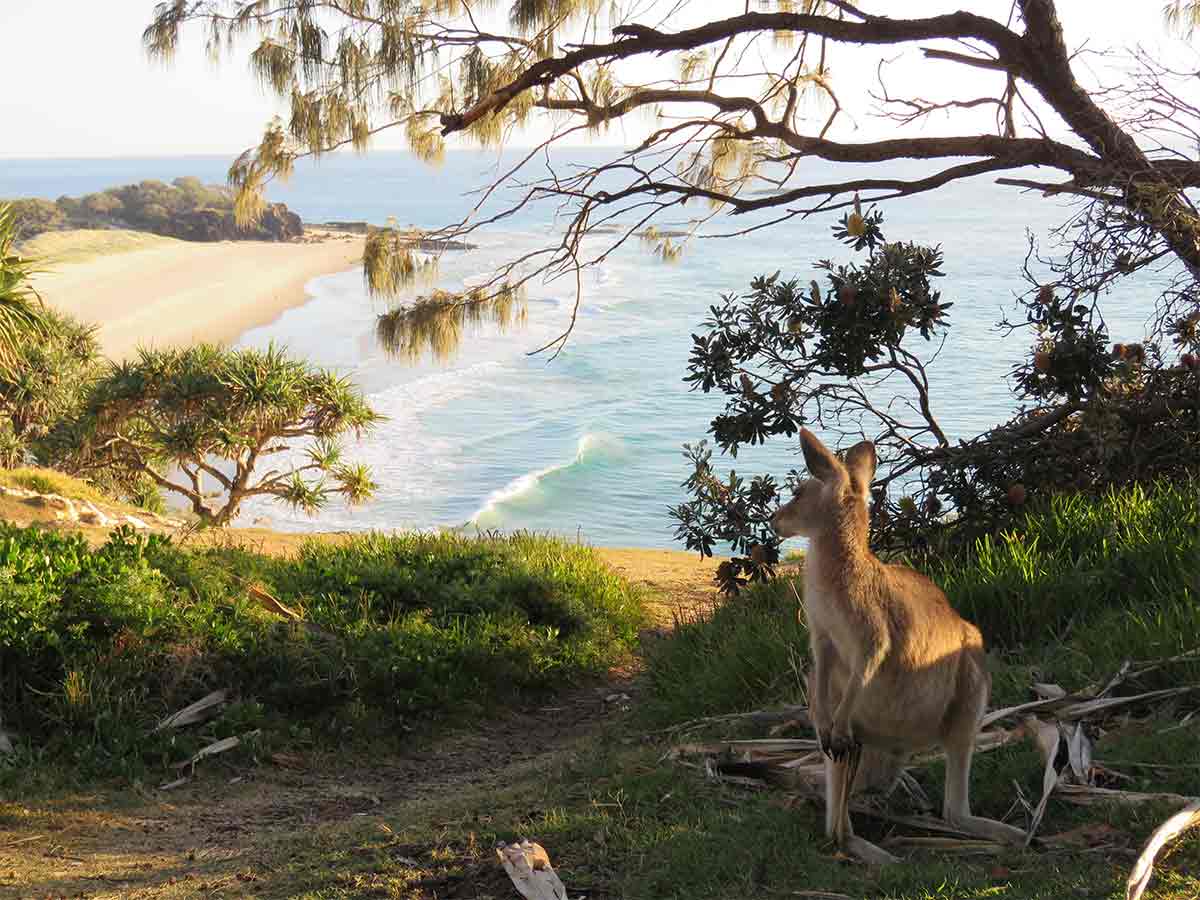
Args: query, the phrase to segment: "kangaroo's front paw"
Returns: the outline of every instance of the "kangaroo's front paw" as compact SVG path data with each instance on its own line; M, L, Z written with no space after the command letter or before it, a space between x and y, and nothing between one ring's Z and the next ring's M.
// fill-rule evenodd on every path
M857 749L860 745L849 728L843 731L834 727L827 731L822 731L819 736L822 750L829 758L835 761L839 761L848 757L852 751Z

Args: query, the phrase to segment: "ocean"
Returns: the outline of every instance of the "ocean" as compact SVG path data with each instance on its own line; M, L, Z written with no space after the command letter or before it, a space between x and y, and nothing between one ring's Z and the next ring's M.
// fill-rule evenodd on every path
M330 274L309 283L310 301L241 336L240 346L280 344L315 363L349 375L387 418L369 437L347 447L347 458L370 464L380 488L374 501L352 510L337 502L314 519L267 502L248 506L240 521L287 530L349 530L452 527L549 532L601 546L678 547L667 508L687 498L679 484L689 475L680 445L702 439L723 398L689 391L683 381L692 337L722 294L746 291L753 276L781 271L781 277L818 278L817 259L849 260L851 253L830 236L833 215L795 220L739 238L706 237L751 225L746 217L717 216L675 264L662 263L633 241L585 273L583 301L574 331L558 358L530 354L566 328L574 298L574 279L530 286L528 324L501 334L489 325L467 335L453 360L410 363L389 358L377 345L372 330L381 305L368 299L359 270ZM1005 336L995 324L1014 309L1030 234L1041 240L1071 212L1065 204L976 178L940 191L888 203L884 229L889 238L941 244L945 253L943 298L953 302L950 337L930 371L935 412L951 439L969 437L1008 418L1018 408L1007 374L1030 340L1028 332ZM361 220L435 227L463 217L475 195L512 157L458 150L437 170L401 153L332 156L298 165L293 179L268 191L309 221ZM147 178L169 181L186 174L221 183L229 160L221 156L144 159L0 160L0 197L76 195ZM442 255L438 284L451 289L472 283L504 261L547 244L562 226L553 208L529 207L471 236L478 249ZM764 446L743 448L736 459L716 457L720 472L784 474L802 466L794 439L776 438ZM1151 285L1145 281L1103 300L1113 340L1140 340L1145 334ZM556 165L596 162L612 150L562 150ZM909 163L891 168L893 175L927 171ZM823 163L809 171L824 178L839 171ZM602 235L587 246L601 250Z

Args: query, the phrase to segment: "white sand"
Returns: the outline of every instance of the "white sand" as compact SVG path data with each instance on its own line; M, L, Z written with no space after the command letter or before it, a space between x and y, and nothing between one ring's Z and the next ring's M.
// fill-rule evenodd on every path
M361 263L363 237L335 235L318 242L279 243L251 241L199 243L163 239L150 241L147 247L71 261L68 251L59 265L47 260L48 271L34 277L33 284L47 303L86 322L96 323L103 353L116 361L130 357L139 346L163 347L208 341L229 343L246 331L274 320L281 312L306 301L305 284L319 275L348 270Z

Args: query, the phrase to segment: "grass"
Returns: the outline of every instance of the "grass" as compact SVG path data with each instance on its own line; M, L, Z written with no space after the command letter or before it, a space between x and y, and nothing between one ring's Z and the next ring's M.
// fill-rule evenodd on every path
M1115 613L1129 622L1143 618L1140 610L1200 611L1200 481L1177 484L1163 482L1147 487L1136 485L1095 498L1078 495L1056 495L1048 504L1028 514L1016 529L980 541L965 559L946 560L931 567L929 574L941 585L964 616L977 623L991 642L1011 647L1046 643L1051 638L1069 636L1075 627ZM1168 653L1194 632L1200 620L1186 617L1169 623L1173 639L1161 634L1150 638L1139 621L1139 637L1122 634L1123 642L1133 642L1144 657Z
M58 265L85 262L99 257L182 243L178 239L141 232L118 229L76 229L56 232L46 232L22 243L22 253L39 261L41 268L52 268Z
M1196 648L1200 629L1200 482L1131 487L1096 498L1073 495L1055 496L1047 506L1029 513L1018 530L982 540L963 557L935 562L927 570L964 617L980 626L994 659L994 702L1023 701L1031 681L1057 682L1070 689L1110 676L1125 659L1157 659ZM803 685L798 673L806 663L807 635L800 617L799 580L783 576L679 625L674 639L653 652L649 674L653 687L648 724L668 724L700 716L746 710L778 702L801 702ZM1141 684L1147 690L1171 686L1181 678L1200 682L1199 660L1149 673Z
M0 485L34 491L44 494L56 494L74 500L85 500L95 503L111 505L115 502L90 484L77 478L52 469L37 467L23 467L15 469L0 469Z
M905 863L874 870L841 859L824 838L819 807L779 790L750 791L663 760L664 744L645 732L691 718L801 700L806 638L792 584L780 579L688 618L647 653L645 679L631 718L605 720L550 757L497 774L497 781L424 801L396 800L335 824L297 827L227 864L205 863L203 879L230 896L332 900L355 897L509 896L513 890L492 858L493 842L528 836L545 845L572 896L642 898L781 897L820 891L879 900L1119 900L1136 849L1171 810L1160 805L1078 808L1052 798L1041 835L1103 826L1116 849L1010 850L998 856L957 857L925 850L903 850ZM1196 616L1195 570L1186 565L1194 510L1183 487L1127 491L1091 502L1069 497L1030 517L1008 556L985 549L943 566L952 599L1005 637L990 635L997 700L1025 699L1031 680L1058 680L1069 689L1108 677L1123 657L1148 658L1184 648L1200 631L1175 631ZM437 584L482 585L471 593L469 616L488 616L515 597L528 623L550 621L561 635L597 635L598 643L627 647L635 616L623 614L626 593L584 559L586 551L527 538L476 543L454 538L372 538L343 547L311 545L295 560L279 561L228 549L194 552L168 546L144 552L162 577L208 616L221 607L203 599L229 596L238 575L259 580L333 634L369 634L410 614L418 602L430 621L443 622L463 590L438 591ZM1191 697L1150 717L1111 721L1096 739L1095 757L1130 775L1129 789L1200 794L1200 715L1175 728L1200 699ZM974 806L981 814L1004 818L1018 789L1032 799L1040 792L1040 759L1026 741L978 757L972 780ZM1161 854L1147 898L1192 900L1200 895L1200 835L1191 834ZM585 603L556 603L507 579L516 571L573 585L552 596L587 598ZM1126 686L1131 691L1156 686L1156 679L1200 679L1194 668L1178 665ZM936 765L913 772L932 798L941 796L942 771ZM1053 627L1025 630L1005 617L1026 608ZM196 896L205 886L183 881L156 889L164 897ZM1113 586L1100 577L1075 582L1062 573L1112 567ZM859 818L858 830L875 841L889 835L882 825ZM377 695L365 679L353 689L371 705ZM1002 580L1012 591L984 594L989 579ZM352 647L338 646L350 670L359 664ZM310 716L311 741L328 741ZM474 700L495 688L496 680L484 680ZM1121 587L1119 575L1150 580ZM1035 536L1038 556L1020 555ZM601 659L581 649L576 662ZM274 695L255 689L263 705ZM1150 770L1131 763L1171 766Z
M641 623L640 597L586 548L532 535L473 539L450 535L364 536L336 545L308 543L295 558L279 559L228 547L184 549L162 538L121 530L96 550L77 535L0 526L0 697L7 727L20 735L20 752L0 770L0 779L19 779L47 766L68 769L80 780L112 774L155 777L210 739L259 732L245 752L263 754L279 741L294 747L342 746L402 733L414 723L477 716L521 693L536 694L587 674L598 673L627 654ZM234 702L203 732L154 732L155 722L215 689L230 690ZM314 631L268 613L248 596L249 584L257 584L303 615Z
M606 740L561 756L538 772L483 791L459 793L370 812L365 818L327 827L310 827L235 863L251 883L252 897L343 900L361 897L406 898L516 896L492 855L495 842L530 837L546 847L571 896L651 900L791 896L806 891L880 900L1058 900L1068 897L1119 900L1131 860L1128 852L1010 850L999 856L958 857L910 849L903 864L875 870L840 858L824 838L818 806L775 791L750 791L662 761L660 746L624 746L610 738L627 733L619 727ZM1200 888L1200 839L1177 843L1161 860L1148 897L1154 900L1194 900ZM1168 812L1161 807L1086 811L1093 827L1104 825L1123 848L1135 848ZM984 771L985 787L1010 774L1031 782L1020 747ZM1076 827L1083 819L1079 812L1052 805L1045 834ZM863 821L859 831L877 841L886 835L879 826ZM1179 737L1178 748L1200 737L1196 726ZM922 777L934 787L936 772Z
M1106 680L1127 659L1155 659L1196 648L1200 639L1200 484L1124 488L1098 498L1064 496L1029 514L1017 532L986 540L960 559L940 561L930 572L964 616L979 623L991 647L995 705L1026 700L1032 681L1058 682L1069 690ZM617 890L617 896L762 896L801 888L883 898L999 898L1120 897L1132 856L1075 852L1010 853L998 858L955 860L929 853L908 853L906 863L872 881L859 868L833 865L814 810L780 813L777 793L722 800L722 787L645 763L660 797L672 796L681 808L658 807L650 797L620 804L622 827L630 830L622 873L668 873L656 890ZM807 640L791 578L779 578L679 624L676 635L653 648L648 663L649 694L638 717L642 728L655 729L702 717L805 701L801 673L806 665ZM1200 704L1193 695L1153 717L1112 722L1096 742L1096 756L1134 779L1120 786L1133 790L1200 795L1200 714L1180 729L1176 724ZM1010 810L1018 784L1026 797L1039 797L1041 761L1027 741L978 757L972 779L974 806L979 813L1001 819ZM1052 799L1042 835L1098 823L1113 828L1125 846L1135 849L1172 810L1161 805L1077 808ZM1179 841L1161 861L1150 896L1186 900L1200 896L1200 833ZM1120 689L1130 693L1200 680L1200 662L1183 662L1161 668ZM932 799L941 797L942 773L937 766L915 773ZM723 736L746 736L740 727L720 722L707 729ZM639 774L617 780L635 798Z

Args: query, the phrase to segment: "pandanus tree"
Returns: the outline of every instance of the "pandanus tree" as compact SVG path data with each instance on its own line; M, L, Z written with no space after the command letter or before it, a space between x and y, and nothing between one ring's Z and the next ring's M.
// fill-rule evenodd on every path
M43 334L46 328L41 300L30 284L30 279L36 268L35 261L21 254L17 247L19 223L16 213L9 204L0 204L0 375L12 377L24 343Z
M266 496L312 514L338 494L352 503L368 499L376 488L366 467L344 461L340 439L369 430L379 418L347 380L290 358L279 348L226 350L208 344L181 350L141 350L135 360L111 365L110 371L93 384L80 417L63 423L49 439L64 467L83 474L100 473L124 486L132 494L146 478L161 490L183 500L204 525L224 525L233 520L247 499Z
M465 220L447 224L437 237L461 239L532 204L554 209L563 225L543 249L502 266L466 293L437 291L380 317L385 343L406 353L449 350L470 322L510 322L532 280L575 275L636 235L648 236L661 257L674 258L701 239L770 227L779 221L865 208L986 175L1015 191L1032 191L1069 201L1065 220L1044 245L1032 243L1023 274L1020 322L1035 334L1028 357L1016 364L1020 387L1040 402L1007 434L1024 438L1078 425L1084 388L1092 392L1108 378L1097 354L1103 299L1121 281L1152 272L1155 289L1144 296L1151 332L1138 344L1163 349L1122 363L1175 365L1200 349L1200 219L1192 193L1200 184L1200 106L1192 94L1197 72L1133 47L1080 57L1089 34L1065 34L1056 0L972 2L926 15L903 15L911 6L842 0L769 0L758 4L587 0L178 0L159 4L144 37L151 54L169 58L190 25L203 30L212 53L229 53L251 41L250 64L288 109L229 170L242 218L261 212L268 182L291 172L297 160L349 147L365 151L382 131L400 131L415 154L435 164L451 141L497 148L516 136L535 145L517 154ZM371 292L393 297L423 273L423 264L395 229L379 228L368 234L365 274ZM599 163L561 162L552 149L601 133L622 135L623 143ZM1168 26L1189 37L1200 12L1191 0L1166 3ZM1196 417L1194 395L1170 394L1167 415ZM689 217L683 236L663 237L653 223L680 214ZM884 121L875 138L857 139L854 126L874 114ZM931 427L919 439L931 453L946 450ZM910 177L896 171L898 160L920 160L923 169ZM835 78L846 71L873 73L874 81ZM812 160L843 164L833 178ZM1162 17L1163 6L1127 14Z

